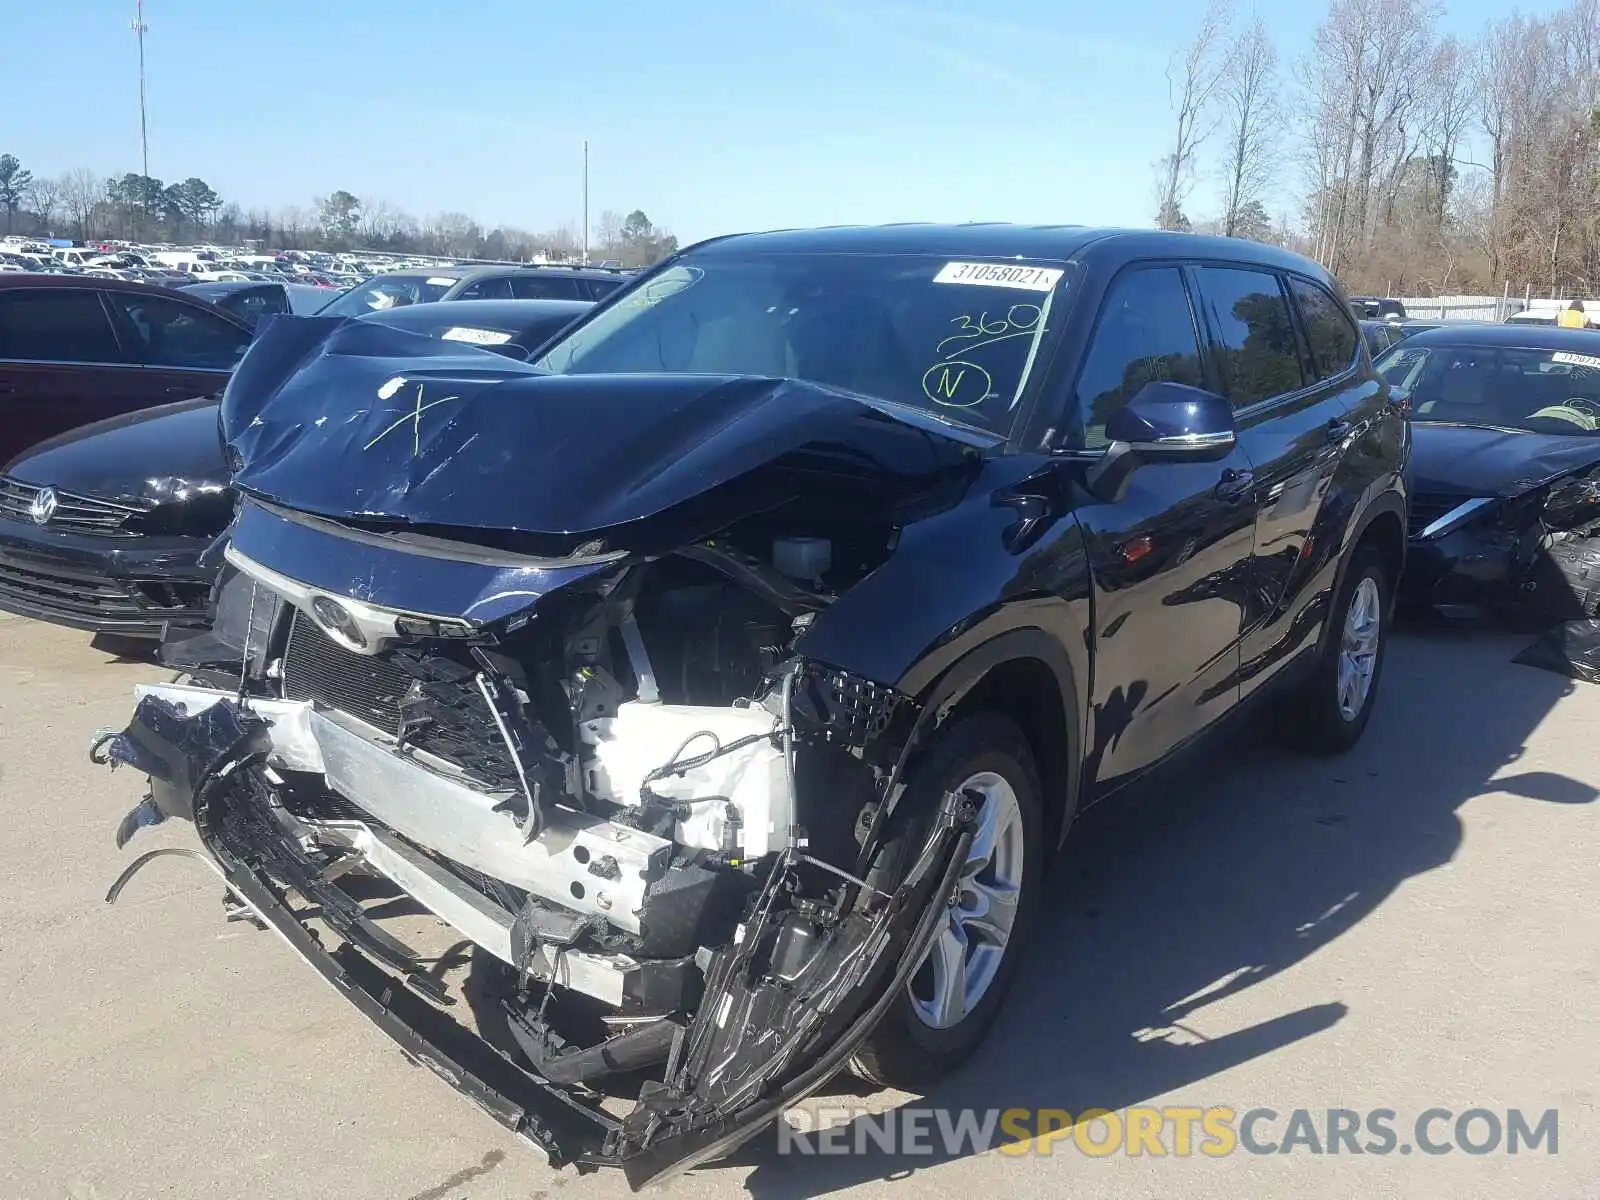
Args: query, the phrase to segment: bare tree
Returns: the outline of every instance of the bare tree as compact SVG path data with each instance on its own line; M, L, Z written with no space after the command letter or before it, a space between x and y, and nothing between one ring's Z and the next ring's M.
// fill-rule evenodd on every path
M1214 102L1228 64L1227 41L1231 23L1231 10L1228 0L1212 0L1191 43L1172 57L1166 71L1170 102L1175 120L1170 151L1156 163L1157 225L1164 229L1181 229L1187 225L1181 207L1194 183L1196 152L1215 129Z
M1325 193L1319 208L1324 260L1335 270L1371 246L1378 225L1392 218L1392 203L1417 142L1420 84L1433 48L1433 30L1440 12L1433 0L1334 0L1300 72L1316 113L1316 136Z
M1230 55L1218 87L1226 143L1223 163L1224 185L1223 234L1234 237L1241 232L1241 216L1252 203L1259 208L1273 174L1272 156L1277 140L1276 70L1277 52L1260 15L1255 13Z
M395 209L385 201L378 200L366 203L360 209L357 224L358 237L362 244L367 245L384 242L396 231L397 215Z
M89 168L79 167L66 172L59 180L61 200L66 212L75 225L79 239L87 239L96 209L106 196L106 180Z
M1427 156L1429 184L1428 211L1439 228L1447 219L1451 191L1459 172L1460 152L1477 103L1471 51L1452 35L1443 39L1435 48L1428 68L1425 101L1427 112L1420 132Z
M46 177L37 177L32 180L28 190L27 203L38 219L42 232L48 235L53 229L53 217L62 200L61 185L58 180Z

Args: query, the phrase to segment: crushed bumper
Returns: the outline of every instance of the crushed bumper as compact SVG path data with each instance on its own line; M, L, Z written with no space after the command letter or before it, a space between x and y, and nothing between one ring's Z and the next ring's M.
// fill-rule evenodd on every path
M774 977L764 959L785 916L776 902L791 889L803 856L788 852L767 880L739 937L711 955L704 999L674 1045L663 1082L646 1085L633 1112L618 1122L584 1092L525 1069L448 1014L446 999L410 950L377 926L276 812L272 760L293 771L318 763L333 779L344 729L308 707L259 700L245 705L206 689L150 688L143 695L128 729L96 739L96 761L131 765L151 776L150 817L192 816L203 846L238 902L395 1040L411 1059L428 1067L546 1155L552 1165L621 1166L635 1191L727 1153L819 1087L848 1062L910 978L925 952L970 845L975 811L969 799L948 794L915 861L893 893L862 884L820 934L819 947L796 974ZM463 927L492 915L493 904L479 899L477 915L448 910L426 879L433 860L408 848L405 839L353 822L352 847L436 914ZM330 950L291 904L296 895L342 940ZM370 775L377 763L362 758L343 779L372 791L388 785ZM396 753L383 751L412 773L427 774ZM107 896L113 900L137 862ZM126 835L148 820L123 823Z

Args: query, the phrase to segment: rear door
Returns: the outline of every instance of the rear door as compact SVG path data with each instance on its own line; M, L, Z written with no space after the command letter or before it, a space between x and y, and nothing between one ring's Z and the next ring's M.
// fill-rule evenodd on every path
M137 292L109 292L107 298L124 340L131 344L147 378L146 386L158 403L219 394L253 338L251 331L237 318L231 319L218 311L178 297Z
M118 337L97 289L53 287L49 288L7 288L0 291L0 466L36 443L94 421L147 407L158 402L150 398L142 374Z
M1357 376L1359 329L1332 295L1316 287L1316 349L1303 341L1291 300L1290 279L1271 270L1244 265L1204 265L1193 268L1220 373L1236 414L1241 445L1253 464L1257 518L1242 642L1241 696L1247 696L1297 652L1314 644L1321 627L1311 604L1323 579L1331 580L1327 554L1338 547L1337 532L1325 529L1330 515L1326 505L1335 472L1351 433L1347 387Z

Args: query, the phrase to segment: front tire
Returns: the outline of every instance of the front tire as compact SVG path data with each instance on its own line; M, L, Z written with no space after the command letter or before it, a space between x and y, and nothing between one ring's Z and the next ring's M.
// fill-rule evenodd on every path
M1285 712L1284 733L1289 741L1308 752L1329 755L1344 753L1356 744L1368 723L1376 696L1393 614L1393 590L1382 559L1375 546L1359 544L1330 611L1329 625L1319 659L1312 673Z
M978 828L954 896L937 898L948 909L931 947L906 987L853 1059L853 1071L871 1083L906 1090L922 1090L970 1056L993 1024L1014 975L1037 900L1042 852L1041 788L1029 743L1015 723L997 713L981 713L952 722L913 772L899 810L918 819L901 822L901 833L891 837L874 873L887 882L917 851L928 832L928 818L946 792L967 790L981 797Z

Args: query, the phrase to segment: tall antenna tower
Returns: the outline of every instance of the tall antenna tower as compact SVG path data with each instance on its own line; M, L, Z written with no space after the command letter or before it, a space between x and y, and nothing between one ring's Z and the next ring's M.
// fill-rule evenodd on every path
M131 29L136 34L138 49L140 124L143 176L149 177L146 101L146 82L144 41L148 26L144 19L144 0L136 0L136 17L131 23Z

